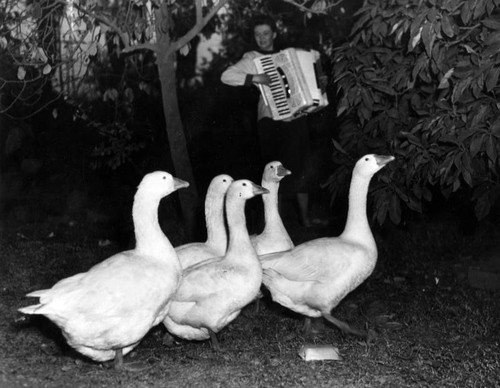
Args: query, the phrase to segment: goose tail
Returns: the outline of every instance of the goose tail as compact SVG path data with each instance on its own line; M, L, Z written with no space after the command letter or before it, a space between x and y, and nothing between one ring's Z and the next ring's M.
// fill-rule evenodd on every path
M39 314L38 309L43 306L40 304L36 304L38 305L32 305L18 309L18 311L24 314Z
M26 295L28 297L41 297L48 291L50 290L46 289L43 289L45 290L39 290L31 292Z

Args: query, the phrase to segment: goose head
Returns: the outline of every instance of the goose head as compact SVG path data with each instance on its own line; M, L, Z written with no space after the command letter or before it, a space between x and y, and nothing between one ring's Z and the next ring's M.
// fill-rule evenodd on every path
M254 197L258 195L269 193L269 190L261 186L257 185L251 181L246 179L242 179L233 182L227 192L227 197L237 197L246 200Z
M367 178L371 178L375 174L387 164L395 159L394 156L390 156L371 154L367 154L358 160L355 166L353 171L353 175L362 176Z
M281 162L277 161L272 161L265 165L263 176L263 181L272 182L272 181L277 182L281 181L284 177L290 175L292 172L284 167Z
M222 174L213 178L210 184L210 187L213 188L214 193L217 197L224 196L232 182L234 181L232 177L226 174Z
M137 194L143 196L150 198L160 199L177 190L183 188L188 187L189 183L178 178L173 177L171 174L163 171L155 171L144 176L144 177L138 187Z

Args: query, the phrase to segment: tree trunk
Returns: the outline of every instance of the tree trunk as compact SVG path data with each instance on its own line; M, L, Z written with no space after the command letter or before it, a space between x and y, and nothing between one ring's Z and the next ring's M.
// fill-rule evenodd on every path
M164 113L167 133L170 149L172 161L175 169L175 176L186 181L190 184L189 188L183 189L178 191L183 216L186 230L186 235L191 242L195 236L198 208L198 194L188 151L186 139L178 105L175 63L175 52L171 54L163 56L157 62L161 87Z

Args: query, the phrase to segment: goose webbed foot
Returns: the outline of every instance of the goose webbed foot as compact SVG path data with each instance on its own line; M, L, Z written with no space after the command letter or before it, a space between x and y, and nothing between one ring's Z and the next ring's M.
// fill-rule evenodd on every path
M123 350L118 348L115 352L115 357L113 361L113 368L116 370L123 370L136 373L137 372L141 372L148 369L152 366L145 362L139 361L129 362L125 362L123 358Z
M305 317L304 322L304 324L301 330L305 337L306 336L317 334L322 332L324 328L325 327L321 324L321 320L317 318Z
M323 316L326 320L330 322L339 328L342 332L352 334L360 337L367 338L367 333L351 327L351 326L344 322L336 318L329 314L323 314Z
M173 347L175 344L175 340L174 338L169 332L165 332L165 333L162 338L162 344L168 347Z

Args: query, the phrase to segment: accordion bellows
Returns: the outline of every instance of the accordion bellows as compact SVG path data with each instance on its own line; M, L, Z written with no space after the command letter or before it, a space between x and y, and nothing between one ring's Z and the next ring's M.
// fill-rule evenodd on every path
M258 72L268 74L271 79L270 85L259 85L264 101L270 107L273 120L291 120L300 116L317 111L328 105L328 100L325 92L320 89L318 80L320 73L313 52L299 49L289 48L274 54L264 55L254 59Z

